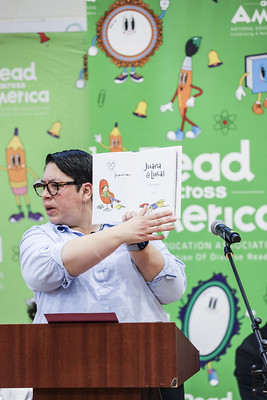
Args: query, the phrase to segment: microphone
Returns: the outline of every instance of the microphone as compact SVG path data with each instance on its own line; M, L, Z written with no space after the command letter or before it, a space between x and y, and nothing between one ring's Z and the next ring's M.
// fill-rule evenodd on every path
M230 244L240 242L241 240L241 238L239 234L230 228L225 225L223 221L219 220L215 220L211 225L211 232L216 235L218 235L223 239Z

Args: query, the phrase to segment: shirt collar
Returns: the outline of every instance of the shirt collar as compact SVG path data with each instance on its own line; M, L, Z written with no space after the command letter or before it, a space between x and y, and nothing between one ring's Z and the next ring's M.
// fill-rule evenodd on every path
M80 234L82 233L78 231L70 228L66 225L56 225L56 230L61 233L66 232L71 232L69 231L74 232ZM113 225L103 224L101 225L100 226L100 227L98 231L99 231L103 230L105 226L111 226Z

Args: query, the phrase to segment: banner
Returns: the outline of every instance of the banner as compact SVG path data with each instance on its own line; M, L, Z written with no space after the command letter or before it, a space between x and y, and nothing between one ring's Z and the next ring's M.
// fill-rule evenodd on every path
M224 254L225 241L209 232L212 221L221 220L240 234L242 241L232 246L235 263L253 311L266 322L266 300L267 286L265 269L267 257L266 150L264 144L267 122L267 49L266 45L267 29L266 2L244 3L237 0L229 2L206 0L174 1L105 0L87 1L87 21L90 152L119 151L137 151L146 148L174 146L180 143L183 147L182 197L182 216L165 240L170 251L185 262L188 282L186 294L180 302L165 307L171 317L200 351L201 370L185 384L186 400L235 400L240 399L234 374L236 348L251 331L251 324L236 280L230 265Z
M34 224L41 224L48 221L42 205L42 200L36 196L32 186L36 178L42 177L46 155L51 152L74 148L88 149L89 138L88 133L88 96L85 81L86 32L59 33L1 34L0 39L2 57L0 63L0 117L1 121L0 164L1 205L0 250L0 323L20 323L31 322L27 312L27 304L34 295L27 287L21 275L19 260L19 244L23 233Z

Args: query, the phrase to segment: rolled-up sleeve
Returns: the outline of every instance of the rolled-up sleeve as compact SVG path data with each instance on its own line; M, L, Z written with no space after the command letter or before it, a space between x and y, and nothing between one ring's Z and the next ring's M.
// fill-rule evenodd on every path
M182 297L186 289L186 285L185 264L181 261L176 258L171 254L163 243L159 242L154 242L156 243L152 243L161 253L164 260L164 264L163 268L157 276L151 282L147 282L150 289L160 302L162 304L168 304L178 300Z
M62 249L66 242L65 240L55 243L50 236L39 227L33 227L23 235L20 245L20 259L22 275L28 287L32 290L37 291L48 292L56 289L61 286L64 288L68 287L74 278L71 276L65 268L62 262L61 255Z

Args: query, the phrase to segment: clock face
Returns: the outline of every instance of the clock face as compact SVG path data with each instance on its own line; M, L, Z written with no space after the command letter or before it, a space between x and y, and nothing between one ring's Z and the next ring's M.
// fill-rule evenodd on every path
M228 346L233 335L237 333L239 329L239 323L236 318L238 301L234 294L234 292L228 285L225 278L220 274L205 282L201 282L198 287L194 288L187 304L181 309L180 314L183 324L183 332L199 351L200 355L200 362L201 368L210 361L218 359L218 357L225 353Z
M228 329L230 322L231 313L230 312L230 304L226 293L223 288L214 285L206 288L199 295L192 308L188 324L188 334L191 341L200 351L202 357L205 357L214 353L221 344L228 333ZM208 333L212 330L211 326L216 326L216 335L214 334L208 336ZM208 337L208 340L204 340Z
M141 13L136 11L121 11L113 18L112 18L107 28L107 40L110 47L112 49L118 54L123 56L132 57L137 56L145 51L150 45L153 33L149 19Z
M142 66L162 43L162 33L161 20L149 9L147 5L139 0L133 1L131 5L125 4L128 0L123 0L120 4L114 3L101 19L98 21L97 26L98 45L116 65L125 67L130 66Z

